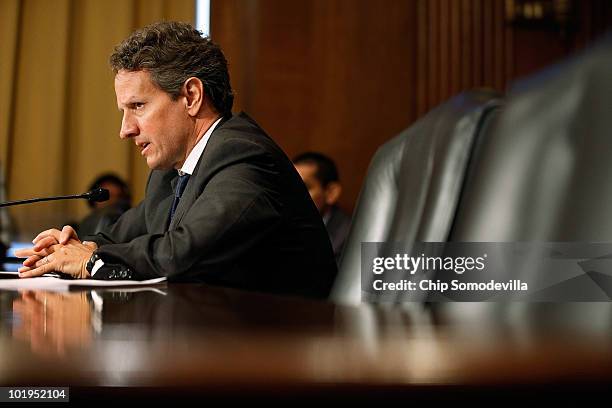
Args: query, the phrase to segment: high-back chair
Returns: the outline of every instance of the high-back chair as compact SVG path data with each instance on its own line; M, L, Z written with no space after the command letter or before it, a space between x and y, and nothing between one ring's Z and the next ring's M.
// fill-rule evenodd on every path
M612 242L612 179L612 35L582 54L517 83L506 98L502 110L500 99L494 94L478 92L461 94L435 109L415 124L381 147L373 159L356 210L352 228L332 296L333 301L353 304L361 302L361 242L393 242L397 243L458 241L522 242ZM597 284L586 274L580 277L584 285ZM608 279L608 286L612 287L612 279Z
M338 277L331 295L332 300L341 303L355 304L361 301L360 263L362 242L386 242L445 241L450 231L476 135L486 125L488 116L502 105L498 94L487 90L478 90L460 94L438 107L394 138L379 148L371 162L356 208L351 229L340 265Z

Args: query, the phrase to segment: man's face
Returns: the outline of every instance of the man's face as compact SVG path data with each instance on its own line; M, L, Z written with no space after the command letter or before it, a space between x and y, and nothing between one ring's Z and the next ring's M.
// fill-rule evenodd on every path
M141 153L146 159L148 167L152 169L163 169L180 168L186 159L190 137L194 131L193 122L186 110L185 98L181 95L176 101L172 100L171 96L156 86L152 81L148 72L144 71L130 71L120 70L115 77L115 89L118 107L123 113L120 135L122 139L132 138L137 146L141 149Z
M323 213L327 207L326 202L326 193L324 188L321 183L316 177L317 166L314 164L308 164L303 163L299 164L296 164L295 167L300 175L305 184L308 189L310 195L320 213Z

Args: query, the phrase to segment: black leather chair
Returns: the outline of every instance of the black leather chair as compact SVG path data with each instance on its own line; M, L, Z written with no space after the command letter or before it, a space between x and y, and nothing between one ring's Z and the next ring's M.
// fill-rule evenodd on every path
M612 180L612 35L577 57L516 83L503 103L497 95L480 92L463 93L442 105L380 148L373 159L360 197L337 281L331 299L345 304L361 302L360 259L362 242L393 242L409 244L413 242L478 241L504 242L529 241L552 242L559 241L612 242ZM379 299L364 299L375 302Z
M612 36L593 48L570 60L517 83L508 95L506 105L493 131L484 133L479 141L459 205L450 240L461 241L597 241L612 242L612 179L612 55Z
M361 301L360 263L362 242L384 242L407 243L418 241L446 241L455 216L456 208L475 139L481 128L486 125L488 117L502 105L498 94L487 90L477 90L458 95L435 109L397 136L379 148L371 162L355 211L352 225L331 297L336 302L357 304Z
M492 131L483 134L476 148L448 241L533 242L551 242L612 243L612 237L612 124L612 36L608 36L594 47L571 59L516 83L509 93L504 110ZM566 325L584 326L595 331L610 325L610 303L602 302L565 303L547 307L538 303L492 304L442 304L440 308L455 315L495 315L497 320L508 317L522 319L535 311L539 314L562 310ZM551 300L574 299L590 299L611 294L612 276L576 270L574 274L546 274L546 286L540 292ZM511 279L532 277L535 269L530 265L512 271Z

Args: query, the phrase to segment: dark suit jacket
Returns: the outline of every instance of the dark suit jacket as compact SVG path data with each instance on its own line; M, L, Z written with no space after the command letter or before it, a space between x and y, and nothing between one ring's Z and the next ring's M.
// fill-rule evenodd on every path
M326 227L331 241L334 255L339 264L345 243L349 233L351 222L351 218L337 206L332 206L330 210L326 224Z
M172 222L168 227L169 209L173 200L173 189L178 176L176 170L151 172L143 202L123 215L112 228L89 239L100 245L98 253L105 263L122 263L134 270L139 280L165 276L171 281L202 282L254 290L319 297L326 297L335 278L336 270L332 249L324 225L299 176L292 164L282 151L251 118L242 113L223 122L214 130L181 198Z
M116 222L121 215L131 207L126 208L118 205L111 205L103 208L95 209L79 223L74 225L79 236L82 236L95 234L106 229Z

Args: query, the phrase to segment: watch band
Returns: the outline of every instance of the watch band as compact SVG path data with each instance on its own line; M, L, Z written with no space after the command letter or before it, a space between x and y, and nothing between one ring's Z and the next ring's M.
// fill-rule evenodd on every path
M135 275L133 271L129 266L121 264L112 264L105 262L96 272L94 276L92 272L95 266L96 262L101 261L101 258L96 249L91 256L86 265L87 271L92 275L92 279L105 280L130 280L135 278Z
M97 252L98 251L94 251L87 263L86 266L86 270L91 274L95 264L99 259L100 261L100 257Z

